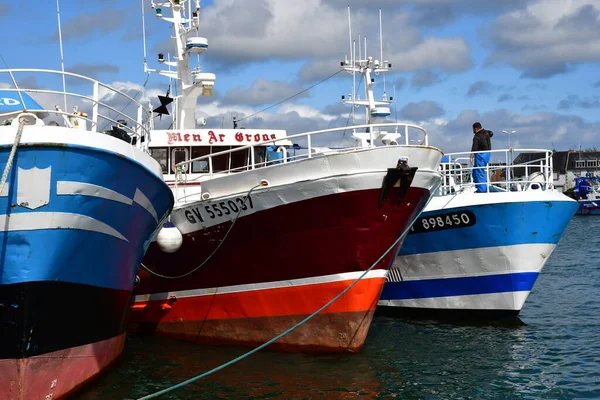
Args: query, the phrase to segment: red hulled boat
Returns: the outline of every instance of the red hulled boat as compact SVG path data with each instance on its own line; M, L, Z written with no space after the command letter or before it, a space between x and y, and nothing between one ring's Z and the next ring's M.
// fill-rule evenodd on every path
M426 132L420 127L404 124L385 124L381 122L389 113L389 100L374 101L370 73L387 71L391 66L368 59L344 61L343 68L364 78L367 96L365 101L349 99L348 103L367 106L366 125L286 136L282 130L195 129L194 100L201 94L209 94L215 79L213 74L190 73L187 64L190 53L206 51L207 43L205 38L183 38L199 21L193 17L187 30L179 3L168 2L172 10L177 51L177 74L180 84L173 131L154 131L150 145L155 157L162 163L167 181L172 185L177 200L170 221L150 246L139 274L130 326L131 331L157 334L196 342L258 345L281 333L323 306L369 270L357 284L310 321L273 344L273 348L294 351L357 351L363 344L389 268L401 243L400 237L407 231L442 180L437 170L442 154L440 150L428 146ZM313 146L349 130L356 141L356 146L341 150ZM402 127L404 143L409 144L409 132L423 134L422 145L398 145L398 127ZM386 256L376 262L390 248Z

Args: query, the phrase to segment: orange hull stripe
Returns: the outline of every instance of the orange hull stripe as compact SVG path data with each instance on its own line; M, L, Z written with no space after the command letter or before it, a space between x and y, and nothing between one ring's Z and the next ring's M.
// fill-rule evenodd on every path
M230 293L209 295L144 302L136 302L133 307L132 322L171 321L193 321L281 316L292 315L309 315L324 305L351 284L355 280L346 280L328 283ZM385 278L371 278L361 280L351 289L326 309L321 313L335 313L374 310L385 282Z

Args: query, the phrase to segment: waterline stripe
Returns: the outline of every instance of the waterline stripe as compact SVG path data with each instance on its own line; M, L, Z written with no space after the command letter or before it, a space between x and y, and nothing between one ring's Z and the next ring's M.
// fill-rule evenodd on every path
M515 273L470 277L439 279L431 279L412 281L390 282L386 282L381 296L381 300L401 300L423 298L428 298L495 293L510 292L527 291L531 290L539 274L535 272L525 272L523 273Z
M353 280L362 275L365 271L354 272L337 274L315 277L290 280L238 285L213 288L187 290L161 293L136 295L134 300L137 302L161 300L165 300L172 296L180 298L221 294L260 290L274 289L316 284L329 283L338 281ZM388 270L370 270L362 279L377 278L386 278Z

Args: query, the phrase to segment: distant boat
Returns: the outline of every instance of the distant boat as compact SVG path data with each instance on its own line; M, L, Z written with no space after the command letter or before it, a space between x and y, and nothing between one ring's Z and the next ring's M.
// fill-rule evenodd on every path
M378 306L382 313L428 318L441 318L494 319L515 316L520 312L536 280L577 209L578 203L554 189L552 177L552 152L548 150L511 150L492 150L492 158L512 159L512 152L539 155L524 163L486 167L488 182L495 177L487 186L487 193L474 193L474 185L471 181L472 168L467 165L471 153L446 154L442 163L442 169L445 179L439 194L433 197L409 233L391 269Z
M197 32L199 7L186 19L183 3L171 1L160 6L171 9L173 15L164 19L162 9L157 9L157 16L172 24L176 47L169 71L157 71L177 78L179 95L173 102L174 128L153 131L150 146L154 155L164 166L165 177L175 192L176 202L170 221L150 247L144 260L132 310L131 330L204 343L225 343L249 346L262 344L295 325L350 287L347 292L311 320L273 344L273 348L289 351L345 352L358 350L363 346L387 272L400 245L400 240L442 181L437 169L442 155L441 150L427 145L427 133L423 128L405 124L385 124L391 100L374 100L372 88L375 74L384 74L391 65L371 58L344 60L339 68L362 77L367 94L365 100L349 99L353 106L365 106L369 113L364 126L346 126L288 136L284 129L226 129L197 127L195 115L197 97L211 94L216 75L189 69L189 58L207 50L208 40L185 35ZM352 144L340 150L326 147L331 142L339 143L344 136ZM422 146L409 145L409 132L422 140ZM159 62L170 63L160 55ZM403 145L396 143L403 134Z
M578 215L600 215L600 177L596 177L588 173L587 177L579 177L575 179L575 186L574 191L575 197L579 204L579 207L576 213Z
M125 94L90 78L66 72L32 69L0 70L0 76L8 88L0 91L0 206L0 400L58 399L74 391L114 362L123 349L132 288L139 264L154 234L173 206L173 195L163 180L160 166L149 154L147 145L151 112L144 111L139 103ZM63 88L54 90L47 84L62 77L82 92L68 94ZM113 106L113 102L131 105L130 109L139 116L133 117ZM40 86L16 87L13 83L24 77L29 82L40 82ZM53 107L39 105L30 95L38 97ZM74 106L74 112L65 111L67 102ZM65 110L53 105L57 103L65 104Z

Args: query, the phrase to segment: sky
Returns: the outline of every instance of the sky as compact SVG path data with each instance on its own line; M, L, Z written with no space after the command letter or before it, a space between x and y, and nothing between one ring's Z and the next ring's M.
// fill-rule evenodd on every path
M217 75L213 97L198 100L197 116L206 118L208 127L232 127L233 115L247 128L285 129L290 134L347 125L350 108L340 98L352 92L352 76L344 71L280 105L258 112L302 91L338 72L341 60L349 56L348 5L351 10L353 39L367 37L367 54L379 59L379 8L382 12L384 58L392 63L392 69L385 77L386 93L395 97L389 122L396 120L421 125L429 132L429 143L447 152L469 151L472 138L471 126L476 120L493 132L493 149L508 147L508 136L501 131L517 131L510 137L512 147L562 150L597 147L600 142L600 0L303 0L203 0L198 35L208 38L209 50L199 58L201 69ZM155 55L172 53L169 24L156 18L149 1L84 0L60 0L60 7L65 69L94 78L158 105L157 95L166 93L170 81L155 74L148 78L143 69L142 3L145 7L146 36L149 67L160 68ZM4 34L0 68L61 68L55 1L23 0L19 2L0 0L0 25ZM380 98L384 89L384 77L376 75L375 94ZM19 78L22 85L42 84L31 75ZM3 73L0 82L8 82Z

